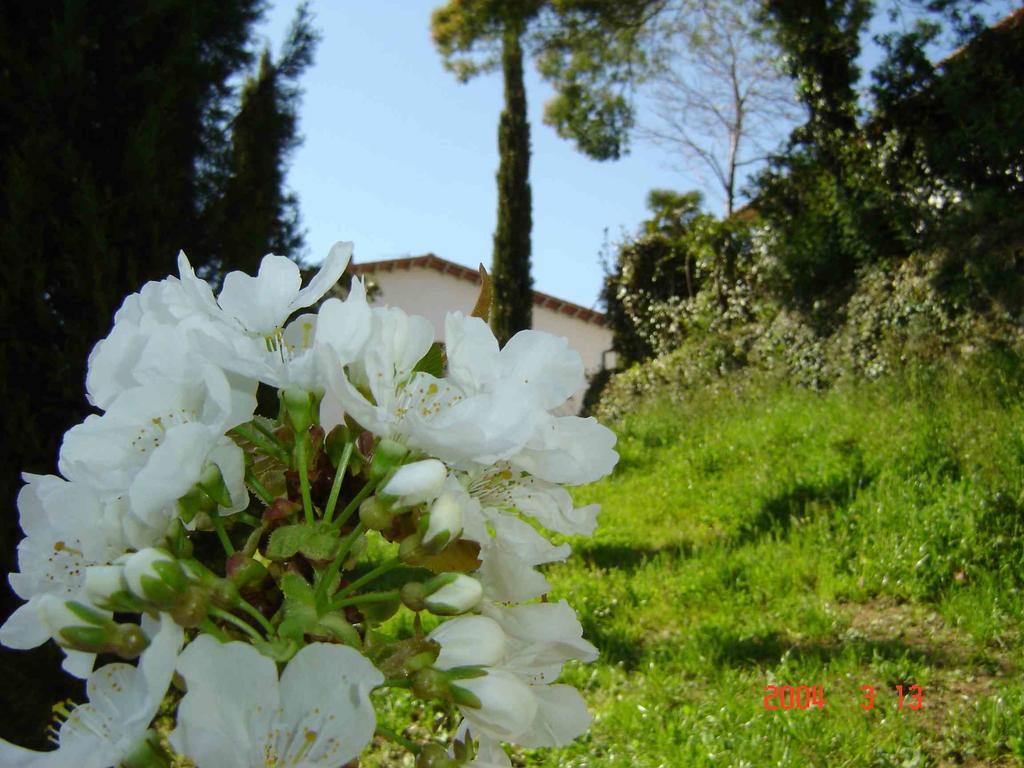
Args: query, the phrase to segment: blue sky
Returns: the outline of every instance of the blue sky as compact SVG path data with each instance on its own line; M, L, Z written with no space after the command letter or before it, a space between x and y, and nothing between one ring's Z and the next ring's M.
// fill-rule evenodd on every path
M311 261L319 261L336 239L354 240L357 262L429 252L474 268L480 262L489 267L496 211L497 127L502 98L500 74L484 75L462 86L444 69L429 37L429 17L438 0L375 0L367 2L326 0L311 6L323 36L313 67L305 74L300 128L305 142L293 155L288 183L298 193ZM661 151L638 145L630 158L606 164L588 160L541 122L540 113L548 91L531 70L527 83L533 147L531 174L534 210L533 271L535 288L589 307L595 305L602 277L598 256L606 227L614 240L623 226L632 231L645 216L645 196L653 186L692 188L671 168ZM288 0L273 5L263 30L277 50L293 14L296 2Z
M492 234L496 217L497 124L502 102L501 75L489 73L461 86L443 67L429 36L429 14L442 0L313 0L312 9L323 37L311 69L304 75L300 130L305 142L293 155L288 181L299 197L310 260L318 263L336 240L354 240L357 262L430 252L470 267L490 263ZM551 93L530 67L526 78L532 134L533 272L535 288L589 307L595 306L603 274L598 258L606 234L613 241L634 230L646 214L644 202L648 191L656 186L685 190L704 187L699 178L679 172L678 162L658 148L635 141L631 155L619 161L602 163L587 159L540 121L543 104ZM294 13L296 0L274 1L260 30L276 52ZM718 201L712 197L709 204L718 213ZM997 0L994 6L1014 5Z

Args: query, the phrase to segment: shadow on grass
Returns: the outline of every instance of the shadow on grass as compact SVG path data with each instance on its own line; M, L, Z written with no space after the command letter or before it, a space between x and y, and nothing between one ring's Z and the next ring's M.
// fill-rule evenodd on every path
M740 526L739 530L727 541L729 547L740 547L767 536L783 539L790 533L793 523L807 519L815 510L822 509L830 512L848 507L860 491L874 481L874 475L859 473L853 476L836 476L821 482L798 482L784 491L765 500L754 517Z
M835 638L796 641L777 631L751 635L739 635L714 627L703 627L696 632L694 639L703 655L717 668L735 668L775 666L785 656L790 663L810 662L823 666L843 656L850 656L863 663L908 661L938 668L956 666L958 660L937 648L925 648L896 639L877 639L861 638L845 640ZM651 648L653 655L670 649Z
M573 552L574 559L583 561L589 568L633 572L651 560L658 558L666 558L671 560L691 558L697 548L691 541L682 541L657 547L611 543L599 543L589 542L577 544Z

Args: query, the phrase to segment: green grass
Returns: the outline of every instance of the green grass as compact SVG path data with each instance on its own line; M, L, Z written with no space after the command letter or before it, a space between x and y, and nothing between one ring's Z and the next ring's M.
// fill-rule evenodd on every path
M516 764L534 766L629 766L635 768L702 766L1003 766L1024 764L1024 690L1019 636L1024 608L1024 396L1015 370L1005 365L920 373L877 383L842 386L823 394L771 385L745 385L741 391L696 392L681 406L649 405L617 425L621 462L613 477L577 492L578 503L601 502L601 527L592 539L575 539L571 560L548 569L556 599L565 597L576 607L586 635L602 651L598 663L568 667L564 678L581 688L596 718L590 733L565 749L517 753ZM765 711L762 699L765 685L824 685L826 709ZM897 711L897 684L923 686L925 709ZM868 713L860 709L862 684L876 687L876 707Z

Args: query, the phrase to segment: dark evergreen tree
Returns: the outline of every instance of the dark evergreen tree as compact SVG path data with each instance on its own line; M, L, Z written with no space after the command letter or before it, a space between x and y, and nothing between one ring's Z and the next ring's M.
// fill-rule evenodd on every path
M115 311L127 294L173 271L175 255L182 248L207 275L238 266L235 253L220 250L225 238L216 228L229 182L242 175L229 128L237 105L235 84L250 69L252 26L263 11L264 0L113 0L99 4L85 0L41 0L0 5L0 228L0 253L5 274L0 286L0 480L0 568L5 573L16 568L15 544L19 537L15 501L22 471L53 473L62 433L88 413L83 386L88 352L109 330ZM82 695L59 669L60 653L50 644L31 653L0 650L0 736L43 747L52 704L61 697ZM308 63L312 43L294 37L274 69L279 91L274 151L279 159L294 142L294 79ZM267 248L294 252L296 223L285 214L267 234ZM246 171L246 178L263 193L280 181L280 159L276 160L277 175ZM256 119L237 122L235 147L241 147L240 134L263 136ZM19 603L5 588L0 599L3 618Z
M304 245L304 237L299 225L297 198L285 189L287 158L300 142L297 130L300 96L299 79L311 63L319 36L312 26L308 3L299 7L279 59L275 61L268 48L262 52L256 73L248 77L242 89L238 111L231 124L231 141L223 194L211 207L209 232L217 241L211 249L213 260L208 266L213 275L230 269L241 269L254 275L264 254L272 253L300 260Z

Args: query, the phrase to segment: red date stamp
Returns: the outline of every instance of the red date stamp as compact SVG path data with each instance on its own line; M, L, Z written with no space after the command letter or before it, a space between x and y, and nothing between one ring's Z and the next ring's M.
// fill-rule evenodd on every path
M809 686L805 685L792 686L788 685L767 685L764 689L763 705L765 710L808 710L813 708L822 709L826 708L826 700L824 686L820 685ZM919 685L904 685L900 684L893 687L898 710L918 711L924 707L924 689ZM873 710L876 705L876 687L863 684L860 688L861 695L860 708L865 711Z

